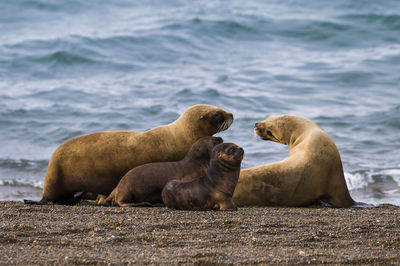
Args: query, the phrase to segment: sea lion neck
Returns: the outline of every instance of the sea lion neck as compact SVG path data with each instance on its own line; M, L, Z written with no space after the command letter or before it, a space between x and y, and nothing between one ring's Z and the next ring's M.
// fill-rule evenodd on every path
M209 154L205 153L204 153L200 155L195 155L194 153L190 153L190 150L187 155L181 160L182 163L196 167L200 166L206 168L209 164L210 158Z
M288 142L285 144L289 146L290 150L291 149L295 147L303 141L310 133L311 132L316 129L320 129L320 127L316 124L308 120L304 119L305 120L300 122L302 123L296 123L295 127L287 138Z
M301 143L302 139L303 139L304 133L303 129L297 128L297 129L293 131L288 139L287 143L284 143L291 149L295 147L300 143Z
M205 182L208 183L217 189L218 191L230 196L232 196L236 186L239 176L240 166L234 166L221 163L221 160L213 159L210 162L209 168L207 169L205 177ZM225 184L221 187L220 184ZM219 177L217 178L210 178L212 177Z
M203 137L211 135L208 131L206 127L200 127L198 123L194 123L187 120L190 119L185 117L180 117L180 118L170 124L169 125L169 129L173 132L175 136L180 136L178 137L182 140L176 140L179 141L183 141L190 140L191 144L193 139L199 139Z
M221 175L222 172L225 176L225 173L228 173L236 171L240 171L240 164L238 165L232 165L217 159L211 159L209 165L209 166L206 172L208 176Z

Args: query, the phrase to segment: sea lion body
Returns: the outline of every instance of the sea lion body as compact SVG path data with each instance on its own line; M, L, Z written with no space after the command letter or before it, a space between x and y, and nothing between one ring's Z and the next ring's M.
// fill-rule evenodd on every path
M118 185L104 201L99 200L98 204L106 204L122 206L133 206L144 202L152 204L162 203L161 192L165 185L170 181L174 179L189 181L204 175L208 166L213 148L217 145L223 142L222 138L208 136L200 139L195 142L187 154L182 160L174 162L160 162L144 164L133 169L123 176Z
M243 149L232 143L225 143L217 145L214 149L211 161L205 175L191 181L186 181L172 180L165 186L162 192L162 197L164 204L168 207L183 210L211 210L215 209L222 210L235 210L236 206L232 200L232 195L235 189L239 175L241 162L244 154Z
M206 105L195 105L186 110L177 120L168 125L160 126L145 132L116 131L112 132L99 132L74 138L59 146L51 157L45 179L41 203L54 202L61 203L70 202L76 192L88 192L108 195L116 186L125 173L135 167L146 163L181 160L186 154L194 142L205 136L210 136L228 128L234 120L232 115L217 107Z
M284 115L280 116L272 116L261 122L255 124L255 133L263 139L277 142L289 146L290 150L289 157L279 162L259 166L242 170L233 197L234 202L240 206L304 206L312 204L320 200L325 201L336 207L348 207L355 204L349 193L345 180L340 155L336 146L328 134L312 121L298 116Z

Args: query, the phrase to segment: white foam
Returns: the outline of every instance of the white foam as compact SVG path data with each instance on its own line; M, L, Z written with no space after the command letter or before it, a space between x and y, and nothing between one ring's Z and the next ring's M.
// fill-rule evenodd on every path
M394 181L395 182L396 182L399 187L400 185L400 169L384 169L386 170L379 171L378 174L390 176Z
M374 182L372 178L372 172L370 171L371 172L359 173L352 174L350 173L344 173L347 185L349 190L359 189L362 188L367 187L370 183Z
M7 186L20 187L24 186L36 188L43 188L44 181L31 180L25 179L0 179L0 186Z

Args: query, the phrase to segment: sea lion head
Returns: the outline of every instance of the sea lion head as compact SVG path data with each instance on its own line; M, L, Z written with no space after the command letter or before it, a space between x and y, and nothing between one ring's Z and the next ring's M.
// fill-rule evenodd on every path
M266 119L262 121L255 123L254 130L256 135L260 136L264 140L268 140L276 142L283 144L288 145L294 141L298 136L302 132L308 127L313 126L319 126L309 120L298 116L292 115L281 115L277 116L270 116Z
M218 159L218 161L225 165L233 167L240 167L241 162L244 156L244 150L240 147L237 145L233 143L223 143L214 147L213 152L212 158L214 159Z
M213 149L216 145L223 143L223 139L220 137L207 136L201 138L194 143L191 148L188 154L190 154L191 158L197 160L209 161L210 160Z
M233 115L217 107L209 105L202 104L198 104L191 107L186 110L177 121L182 126L189 130L193 133L195 133L201 136L210 136L222 131L228 129L233 122Z

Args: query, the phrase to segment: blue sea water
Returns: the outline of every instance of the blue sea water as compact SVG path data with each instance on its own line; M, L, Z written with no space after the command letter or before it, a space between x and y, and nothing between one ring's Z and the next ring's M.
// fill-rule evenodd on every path
M254 123L274 114L294 114L304 116L320 124L336 143L341 154L347 183L354 200L376 204L385 203L400 204L400 1L345 0L329 1L272 0L266 1L150 1L2 0L0 4L0 200L39 199L48 162L53 151L63 142L73 137L98 131L113 130L129 130L142 131L174 121L188 106L199 103L215 105L233 113L236 120L229 130L219 134L227 141L236 143L246 150L243 168L279 161L288 156L288 147L258 139L253 134Z

